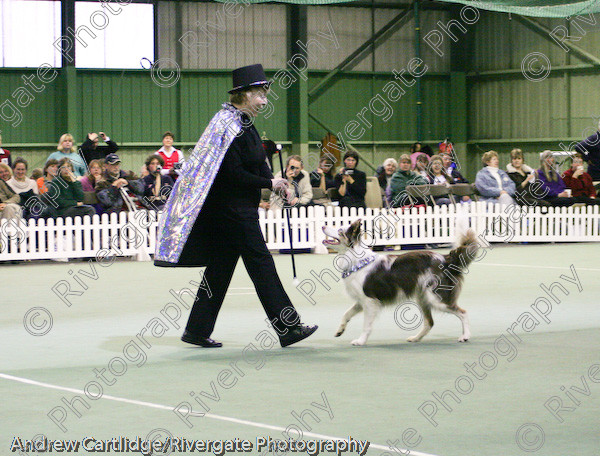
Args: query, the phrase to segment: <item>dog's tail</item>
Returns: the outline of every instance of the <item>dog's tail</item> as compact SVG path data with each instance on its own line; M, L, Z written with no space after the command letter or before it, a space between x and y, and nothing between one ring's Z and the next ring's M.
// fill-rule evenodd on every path
M461 232L457 228L457 238L452 250L446 255L445 254L446 265L456 272L461 272L468 267L475 257L479 248L479 243L478 243L475 231L467 227L466 230Z

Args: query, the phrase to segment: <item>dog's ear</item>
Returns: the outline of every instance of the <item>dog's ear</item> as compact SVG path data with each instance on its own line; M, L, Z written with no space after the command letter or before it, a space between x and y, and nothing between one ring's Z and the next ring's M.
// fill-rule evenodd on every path
M362 224L362 220L358 219L351 224L350 229L350 234L349 238L353 241L357 241L359 238L361 231Z

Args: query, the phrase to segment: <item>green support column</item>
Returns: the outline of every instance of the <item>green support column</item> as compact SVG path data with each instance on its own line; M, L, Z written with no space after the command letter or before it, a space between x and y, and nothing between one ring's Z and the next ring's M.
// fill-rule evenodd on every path
M288 133L289 137L292 142L292 153L300 155L305 159L308 155L308 69L306 68L297 76L297 80L288 90ZM290 5L288 11L288 37L289 41L288 50L288 63L293 57L295 66L299 67L303 57L308 63L308 57L304 48L298 45L299 40L302 44L307 43L307 6ZM298 70L294 70L290 72L295 75Z
M467 80L465 72L459 72L451 71L450 76L450 112L451 114L449 118L450 122L449 129L450 137L455 146L458 161L461 166L461 174L465 175L469 174L470 168L467 158L467 135L468 131L467 92Z
M68 132L76 136L76 141L80 141L79 134L80 123L77 96L77 84L75 44L73 41L72 46L68 46L63 42L65 46L62 50L62 67L60 71L60 79L56 86L60 92L63 102L61 103L62 119L61 131L55 133L58 135ZM75 30L75 0L61 0L61 30L62 36L73 37L67 29Z
M66 97L66 131L74 135L86 135L85 131L80 132L77 130L82 128L80 118L77 85L77 77L76 68L73 66L68 66L62 69L63 81L66 85L64 93ZM76 141L82 142L86 138L80 137L76 137Z
M469 51L472 46L472 33L469 28L465 34L459 34L459 42L452 42L450 46L450 88L449 93L450 101L449 134L451 141L454 143L461 174L467 178L474 177L476 171L475 162L467 152L468 128L468 105L467 78ZM461 22L459 5L452 5L450 9L450 19Z

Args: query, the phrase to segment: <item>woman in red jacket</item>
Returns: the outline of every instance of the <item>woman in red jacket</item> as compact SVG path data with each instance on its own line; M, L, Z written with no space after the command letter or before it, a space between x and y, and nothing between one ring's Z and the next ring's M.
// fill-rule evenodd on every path
M572 164L570 168L564 172L563 179L567 187L571 189L573 197L587 197L592 199L596 198L597 194L592 181L591 175L584 171L583 164L583 159L580 153L574 155Z

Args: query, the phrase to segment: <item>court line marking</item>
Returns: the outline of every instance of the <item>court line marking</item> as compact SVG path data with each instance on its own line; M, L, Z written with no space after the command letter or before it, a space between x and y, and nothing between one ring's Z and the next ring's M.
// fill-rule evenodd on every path
M558 266L539 266L533 265L511 264L507 264L485 263L480 263L478 264L489 266L496 266L519 267L523 268L546 269L557 269L570 270L570 266L566 266L562 267ZM593 271L600 271L600 269L596 268L576 268L576 270Z
M207 413L203 415L192 412L191 416L198 417L203 417L220 421L225 421L260 428L284 432L288 428L230 417ZM56 385L6 374L0 372L0 378L21 383L58 390L71 392L85 395L84 391L78 389ZM120 402L164 410L174 411L174 408L164 405L124 398L104 394L99 398ZM309 432L303 432L304 435L322 440L331 440L346 441L348 439ZM408 452L407 454L415 456L438 456L432 454L397 448L402 452ZM370 442L369 448L374 448L386 451L390 451L390 447Z

